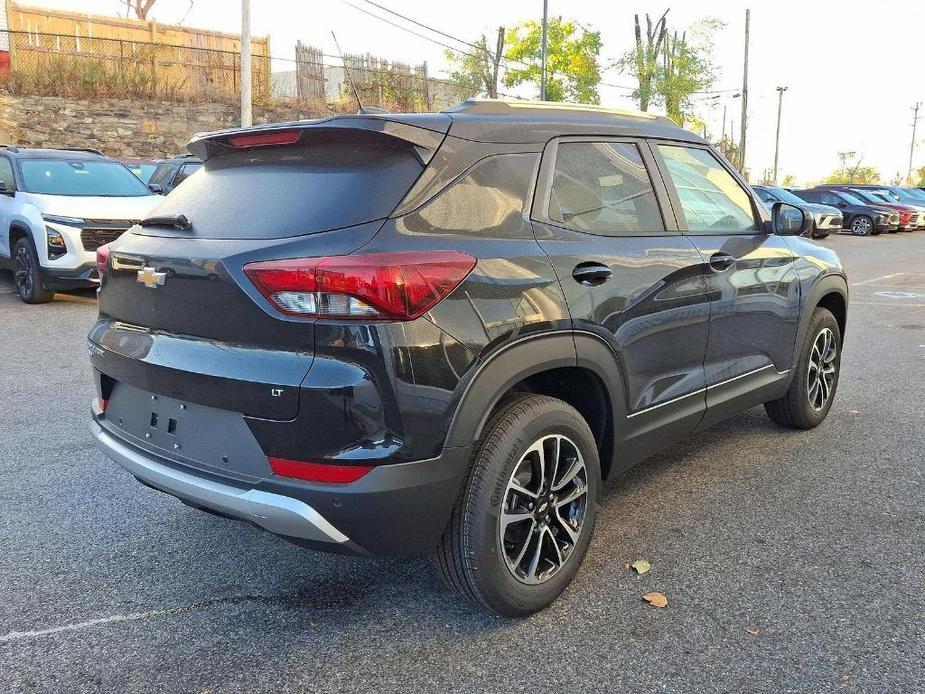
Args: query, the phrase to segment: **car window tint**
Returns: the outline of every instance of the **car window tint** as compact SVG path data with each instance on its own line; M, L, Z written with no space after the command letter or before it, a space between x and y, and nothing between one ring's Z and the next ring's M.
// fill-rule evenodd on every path
M757 227L749 195L739 183L708 150L697 148L659 144L658 148L666 162L670 177L677 191L689 231L704 233L746 233L755 231Z
M414 232L435 233L456 233L487 236L533 236L523 218L539 154L505 154L489 156L477 163L464 175L415 212L404 219L405 227Z
M558 145L548 216L553 221L576 230L604 235L631 235L643 232L658 232L666 230L650 178L637 145L630 143L606 142L567 142Z
M776 201L776 198L769 192L765 190L761 189L755 189L756 193L761 200L767 203L772 203Z
M15 188L15 179L13 171L12 163L8 158L0 156L0 178L5 184L8 190L11 190Z

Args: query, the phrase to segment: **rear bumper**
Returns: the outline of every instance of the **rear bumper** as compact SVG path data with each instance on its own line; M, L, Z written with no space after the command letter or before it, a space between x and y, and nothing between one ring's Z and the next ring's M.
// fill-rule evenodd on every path
M380 466L356 482L348 484L310 484L271 475L253 485L242 485L240 481L218 478L184 466L127 442L107 427L104 415L95 410L90 429L100 450L144 484L174 496L189 505L224 516L249 522L286 539L319 550L358 555L410 556L428 553L436 549L466 473L471 447L447 448L438 459Z

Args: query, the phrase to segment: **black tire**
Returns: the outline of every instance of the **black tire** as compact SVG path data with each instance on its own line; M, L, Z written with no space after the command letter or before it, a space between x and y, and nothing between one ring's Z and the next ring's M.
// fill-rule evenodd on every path
M42 283L37 256L33 243L30 238L20 238L15 245L13 257L13 263L14 279L18 293L23 302L30 304L37 304L50 302L54 298L55 292L46 289Z
M850 229L853 235L862 236L876 235L880 233L875 227L871 218L865 215L858 215L851 220Z
M472 602L506 616L517 617L535 613L552 603L570 583L579 568L589 544L597 514L600 494L600 464L595 440L587 423L573 407L558 399L537 395L522 395L505 402L491 418L473 454L472 466L436 554L436 563L447 585ZM545 493L523 498L511 485L523 479L514 472L525 469L536 470L529 458L536 445L545 446L550 439L560 437L558 447L580 454L570 458L566 472L553 472L548 499L552 500L556 479L563 479L583 458L585 480L561 491L562 497L548 503ZM556 504L568 495L568 488L580 493L584 486L583 503L581 518L569 516L575 537L571 545ZM519 524L512 523L502 532L502 513L521 513L511 503L516 499L524 504L523 515L531 515ZM511 553L524 557L533 574L533 579L525 572L518 579L519 557L509 564ZM522 551L507 545L509 531L519 532L523 529ZM539 558L544 549L554 556L545 573L538 570ZM530 498L540 499L535 510L526 513L526 501ZM532 471L523 487L534 487ZM542 492L543 482L538 480L536 488ZM562 562L554 568L556 554Z
M810 321L792 381L787 392L782 398L765 403L765 408L772 421L783 427L799 429L810 429L816 427L826 418L836 394L840 372L841 348L841 335L839 325L832 313L824 308L816 307ZM827 330L834 340L834 354L829 363L834 370L830 381L826 381L827 385L819 384L819 390L813 390L812 381L825 377L814 364L818 350L818 342ZM820 404L819 399L823 392L827 393L824 400ZM820 354L820 359L824 361L827 354Z

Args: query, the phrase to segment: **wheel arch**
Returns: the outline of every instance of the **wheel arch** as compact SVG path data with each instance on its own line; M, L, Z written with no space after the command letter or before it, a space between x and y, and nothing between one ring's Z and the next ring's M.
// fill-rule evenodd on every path
M848 296L848 287L846 277L839 273L830 273L822 276L813 284L804 303L800 323L796 345L802 345L813 313L817 307L822 307L831 311L839 325L843 342L847 324ZM799 350L794 350L797 359Z
M541 394L559 398L571 405L584 417L598 442L602 474L605 480L610 470L614 451L615 424L624 414L624 390L617 363L612 351L600 338L586 333L563 332L530 337L514 343L487 358L469 380L459 401L447 435L447 446L466 446L478 441L492 412L510 396L519 392ZM576 340L587 341L594 348L576 351ZM591 354L580 359L578 353Z

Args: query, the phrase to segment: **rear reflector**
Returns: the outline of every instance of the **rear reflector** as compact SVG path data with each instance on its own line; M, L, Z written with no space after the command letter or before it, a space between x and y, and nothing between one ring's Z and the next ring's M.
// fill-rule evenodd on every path
M230 136L227 141L232 147L239 148L287 144L295 143L299 138L301 134L301 130L282 130L274 131Z
M107 268L110 252L108 245L108 243L97 248L96 253L96 265L99 276L101 277Z
M356 481L372 470L374 466L351 466L299 461L281 458L269 457L268 461L272 470L275 475L308 481L326 483L350 483Z
M259 291L283 313L294 316L362 320L412 320L425 313L450 294L474 268L476 260L467 254L457 251L434 251L430 252L404 252L267 261L248 264L243 269Z

